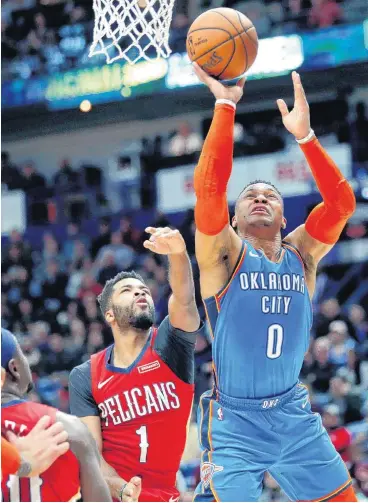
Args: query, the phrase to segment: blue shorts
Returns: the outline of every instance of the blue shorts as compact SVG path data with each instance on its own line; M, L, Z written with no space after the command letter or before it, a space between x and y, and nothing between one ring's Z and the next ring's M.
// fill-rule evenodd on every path
M210 391L202 395L198 410L199 432L202 450L201 465L201 481L196 490L194 501L257 501L261 495L264 475L267 470L292 501L309 500L326 501L342 492L352 483L346 467L340 456L335 449L322 423L320 415L312 412L306 387L299 383L285 394L265 400L248 400L236 399Z

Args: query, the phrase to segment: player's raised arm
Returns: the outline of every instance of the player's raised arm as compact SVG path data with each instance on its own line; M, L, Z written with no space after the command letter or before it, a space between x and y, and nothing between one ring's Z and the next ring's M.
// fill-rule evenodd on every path
M81 490L83 501L107 502L112 501L109 489L103 477L100 465L100 457L96 443L93 438L88 429L78 418L57 411L57 420L61 422L67 432L71 450L79 461Z
M227 87L210 76L194 63L194 70L200 80L207 85L216 98L216 103L214 115L211 126L203 146L202 152L194 173L194 186L197 200L195 205L196 241L196 256L201 273L201 291L204 298L214 295L227 283L240 253L242 241L229 224L229 215L227 197L227 185L231 174L233 158L234 122L236 104L242 96L245 79L241 79L235 86Z
M169 318L172 326L186 332L196 332L200 324L200 320L195 300L195 291L192 270L190 260L186 250L186 245L182 236L178 230L173 230L167 227L161 228L148 227L145 231L151 234L150 239L144 242L144 247L155 253L167 255L169 264L169 281L172 292L169 302Z
M336 165L319 142L310 126L310 118L309 107L301 81L300 76L296 71L292 75L294 90L294 107L290 113L283 99L277 101L284 125L288 131L294 135L300 146L307 160L314 177L315 181L324 201L316 206L308 217L305 223L287 236L286 240L295 245L301 253L307 264L316 265L319 261L332 247L337 241L347 221L355 211L356 202L353 190Z

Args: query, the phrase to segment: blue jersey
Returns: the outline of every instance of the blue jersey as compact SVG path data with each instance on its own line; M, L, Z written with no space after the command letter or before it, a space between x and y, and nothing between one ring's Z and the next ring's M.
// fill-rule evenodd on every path
M290 389L297 383L304 357L309 345L309 334L312 321L312 310L306 283L303 262L297 250L287 244L283 244L280 259L277 263L270 261L263 253L256 249L248 242L244 242L236 267L228 284L215 296L204 300L213 338L213 357L216 385L220 392L234 398L260 398L278 395Z

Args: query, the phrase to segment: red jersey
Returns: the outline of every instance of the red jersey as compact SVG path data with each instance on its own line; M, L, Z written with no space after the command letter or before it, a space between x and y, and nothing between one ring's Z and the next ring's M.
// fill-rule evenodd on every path
M92 356L91 360L73 370L70 378L71 412L81 417L95 413L79 406L78 402L82 394L82 384L81 375L77 378L78 372L88 370L86 364L90 364L90 394L85 400L95 403L97 413L101 419L103 447L102 454L106 462L114 468L122 478L128 481L134 476L142 476L142 493L139 501L173 501L180 495L175 486L177 473L185 445L188 421L190 416L194 393L194 373L190 370L194 362L194 348L195 334L190 334L191 338L189 342L172 327L167 318L158 329L153 329L151 336L136 361L127 369L117 368L112 363L114 345ZM160 489L162 494L156 498L155 489ZM190 371L183 373L183 367ZM190 378L183 380L190 374ZM163 494L166 490L165 500Z
M79 464L73 453L69 451L57 459L52 466L39 476L28 478L20 478L14 475L10 475L2 480L2 501L12 502L10 501L27 502L37 501L50 502L62 502L75 501L80 498ZM36 424L43 416L47 415L51 417L52 423L56 421L56 417L57 409L40 404L21 400L16 400L2 405L1 424L2 432L9 430L13 431L18 435L25 435L31 431Z

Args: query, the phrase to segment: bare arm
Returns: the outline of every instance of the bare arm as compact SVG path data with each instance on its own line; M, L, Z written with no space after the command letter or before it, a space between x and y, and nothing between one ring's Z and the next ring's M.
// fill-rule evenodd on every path
M141 490L141 483L139 478L135 477L130 481L127 481L120 477L114 468L112 467L106 462L101 454L102 449L101 425L99 416L89 416L80 418L82 422L86 425L98 448L100 455L100 465L103 477L107 485L112 498L115 499L125 501L137 501ZM121 492L124 487L124 493Z
M122 478L117 474L116 470L109 465L104 459L101 454L101 467L103 475L108 486L111 494L112 498L116 499L120 499L120 491L123 486L127 481ZM102 440L101 431L100 416L89 416L87 417L82 417L81 420L87 427L96 442L100 453L102 452Z
M231 175L233 156L234 128L235 108L243 93L244 78L240 80L236 86L226 87L205 73L198 65L194 64L195 71L200 80L207 85L217 99L214 115L211 126L203 146L202 152L194 173L194 186L196 195L195 218L197 228L196 233L196 255L201 274L201 291L204 298L214 295L227 283L235 266L242 244L241 240L230 225L227 198L227 185Z
M145 230L151 234L150 240L145 241L144 246L154 252L160 254L164 254L168 256L169 268L169 281L172 292L169 302L169 318L172 326L186 332L195 332L201 323L195 301L195 291L191 263L188 255L186 251L186 246L183 238L178 230L173 230L167 227L163 228L157 228L149 227Z
M311 131L309 107L299 74L294 71L292 75L294 90L294 106L290 113L283 99L277 102L281 113L283 122L287 130L294 135L297 140L305 138L310 134L310 140L301 144L301 148L306 158L323 200L309 215L304 225L300 226L287 236L285 240L297 247L305 261L308 287L309 292L312 296L314 291L316 270L319 262L331 249L337 241L347 221L355 211L355 199L353 191L334 162L327 153Z
M100 455L96 443L93 438L88 429L77 417L58 412L57 415L57 420L61 422L67 432L71 450L79 461L80 473L81 490L83 501L91 501L103 502L112 501L108 487L103 477L100 466Z

